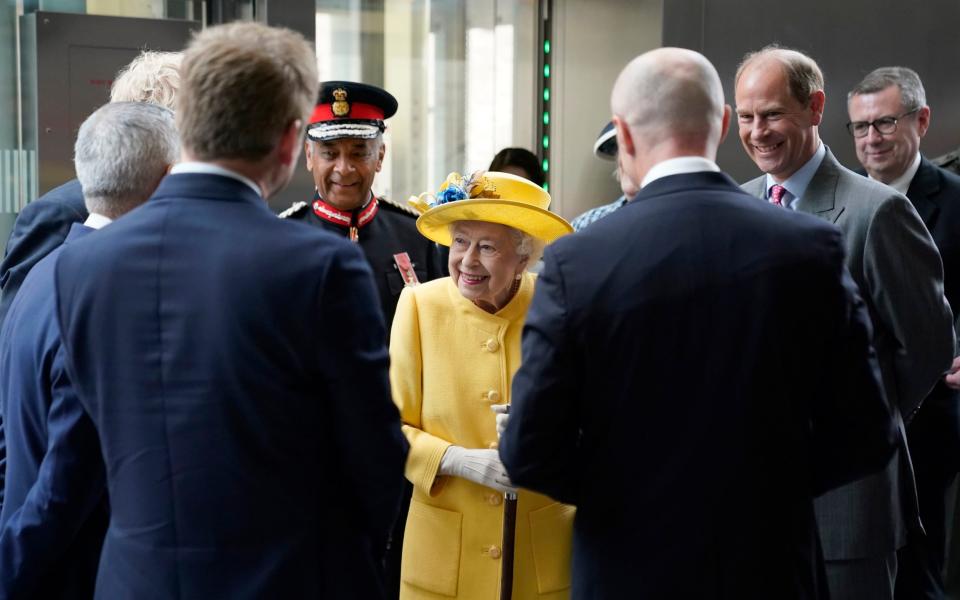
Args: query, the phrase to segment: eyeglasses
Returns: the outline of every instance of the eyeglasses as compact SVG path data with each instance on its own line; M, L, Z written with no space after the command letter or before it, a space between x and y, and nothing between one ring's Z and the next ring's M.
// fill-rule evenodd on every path
M860 121L848 122L845 127L854 138L861 138L867 136L872 125L878 133L888 135L893 133L897 130L898 121L903 118L919 111L921 109L917 108L895 117L891 116L883 117L870 122Z

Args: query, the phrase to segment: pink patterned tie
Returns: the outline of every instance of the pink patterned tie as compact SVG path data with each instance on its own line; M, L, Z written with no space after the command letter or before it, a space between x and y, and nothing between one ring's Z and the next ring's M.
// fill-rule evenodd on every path
M787 189L780 185L776 184L771 187L770 191L769 200L772 204L779 206L783 206L782 199Z

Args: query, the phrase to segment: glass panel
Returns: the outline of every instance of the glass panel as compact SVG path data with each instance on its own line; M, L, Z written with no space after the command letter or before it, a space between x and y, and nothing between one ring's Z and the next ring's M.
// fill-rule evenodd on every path
M321 80L342 79L381 85L399 99L399 109L385 133L387 152L382 170L374 184L374 192L402 202L411 194L434 190L450 171L468 172L486 168L497 151L505 146L523 146L534 150L536 99L536 0L316 0L316 47Z
M22 31L20 17L38 10L73 13L152 18L203 19L205 14L205 3L201 0L26 0L22 2L0 2L0 113L10 117L0 120L0 256L6 242L13 219L23 206L38 196L37 150L28 143L34 116L30 103L36 100L29 97L21 100L21 94L27 83L35 79L35 65L27 57L21 56L21 44L30 33Z

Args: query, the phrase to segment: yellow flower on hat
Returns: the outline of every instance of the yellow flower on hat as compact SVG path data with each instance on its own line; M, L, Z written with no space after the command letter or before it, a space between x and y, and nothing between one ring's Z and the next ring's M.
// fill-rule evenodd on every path
M561 217L548 211L550 196L544 189L524 178L505 173L476 171L468 179L456 172L450 173L439 189L436 195L425 193L410 198L407 203L422 213L417 222L418 230L426 237L442 245L450 245L449 223L462 220L476 220L502 224L519 230L544 241L549 242L572 231L572 227Z

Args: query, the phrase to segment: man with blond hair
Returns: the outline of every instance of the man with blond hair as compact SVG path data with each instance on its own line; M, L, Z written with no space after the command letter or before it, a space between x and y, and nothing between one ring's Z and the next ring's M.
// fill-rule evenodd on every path
M29 270L55 248L62 244L73 224L83 222L88 216L79 180L73 179L27 204L19 214L7 243L4 257L0 265L0 325L4 321L7 311ZM178 69L182 53L144 51L119 73L111 88L110 102L132 101L153 103L173 110L179 85Z
M184 52L176 117L184 161L174 167L148 202L107 229L63 249L55 269L59 324L71 379L101 442L111 513L97 577L96 598L379 598L383 595L378 566L399 501L406 447L389 389L385 333L369 266L356 245L314 228L276 218L265 201L287 184L299 159L305 125L318 92L317 61L309 44L297 33L248 21L204 29ZM85 454L76 460L87 466L101 457Z
M825 105L823 74L813 59L797 51L774 46L747 55L736 73L735 86L737 120L743 148L764 174L742 186L750 194L789 211L810 213L836 225L843 232L847 267L858 285L872 319L877 353L886 396L898 422L900 448L881 471L829 492L816 500L815 508L826 564L826 573L832 600L893 599L897 571L897 549L905 545L908 527L920 531L916 494L904 430L931 389L950 367L954 353L954 334L951 311L945 299L941 259L927 229L907 198L892 188L863 177L841 166L818 136ZM824 357L810 354L800 362L811 367L798 377L820 377L815 361ZM858 414L850 423L851 444L864 419ZM808 302L820 302L817 294L803 293Z
M812 217L788 213L755 201L719 170L714 158L731 120L716 70L701 54L685 49L661 48L635 58L619 75L610 99L623 170L641 191L615 214L549 246L524 331L522 364L513 381L513 410L500 444L500 455L513 483L575 505L572 595L574 599L670 598L784 600L825 598L813 508L813 496L883 466L892 452L894 433L890 412L883 401L866 310L843 266L840 232ZM800 376L809 356L819 356L816 378ZM861 422L853 434L845 427L856 416Z
M102 465L93 460L90 469L77 468L73 457L86 451L99 452L96 433L77 398L65 365L56 318L53 268L62 249L112 222L147 200L178 156L179 149L173 114L169 109L145 102L112 102L97 110L81 124L74 150L74 162L90 215L83 224L74 223L65 241L30 270L0 332L0 390L7 456L4 503L0 515L0 598L82 599L91 597L108 513Z

